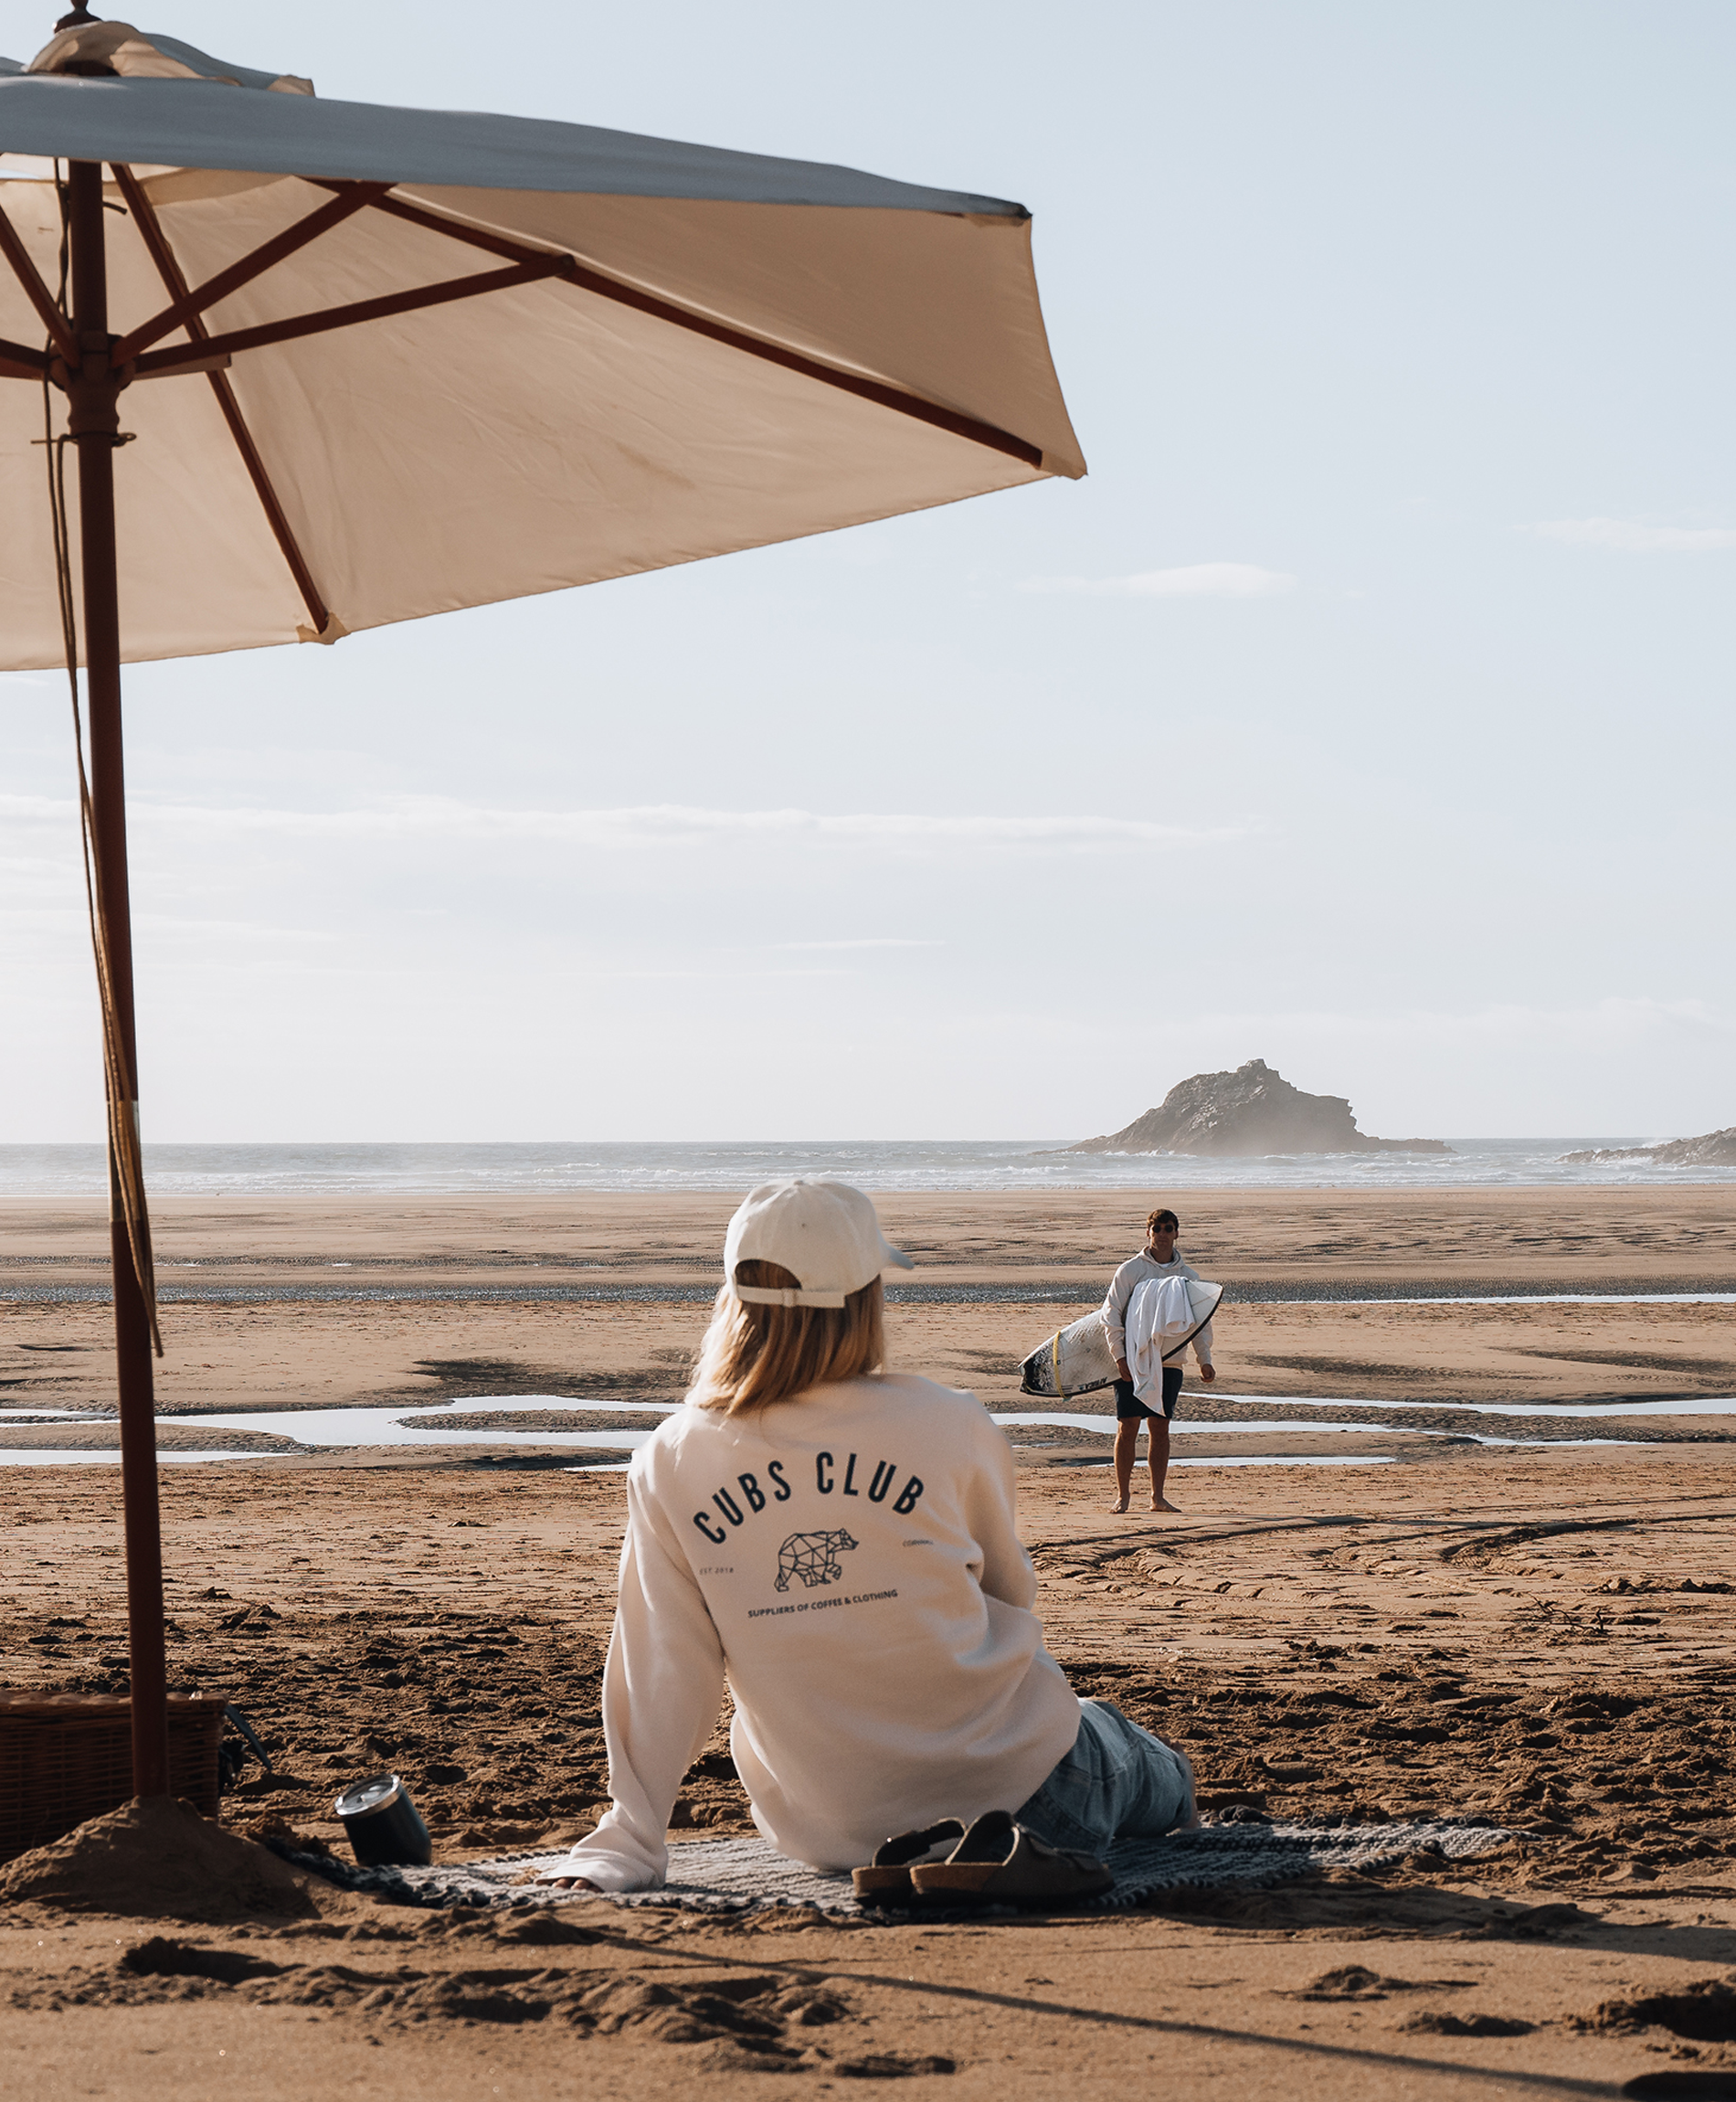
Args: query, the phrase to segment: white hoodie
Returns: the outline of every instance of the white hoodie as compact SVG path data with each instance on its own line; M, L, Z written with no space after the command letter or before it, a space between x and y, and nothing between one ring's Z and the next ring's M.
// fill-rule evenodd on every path
M861 1865L885 1837L939 1820L1020 1807L1072 1746L1079 1729L1080 1704L1043 1644L1032 1566L1015 1533L1013 1464L1008 1442L973 1396L914 1375L872 1374L736 1417L685 1405L658 1428L628 1470L629 1517L602 1699L613 1806L563 1868L610 1892L660 1887L667 1869L665 1827L685 1773L715 1726L726 1673L736 1706L731 1749L759 1829L780 1853L825 1870Z

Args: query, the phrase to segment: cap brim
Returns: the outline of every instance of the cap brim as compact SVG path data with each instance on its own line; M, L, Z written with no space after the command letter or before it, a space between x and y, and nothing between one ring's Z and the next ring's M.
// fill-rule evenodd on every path
M884 1247L884 1261L882 1268L894 1268L905 1270L912 1270L916 1267L914 1261L908 1255L886 1243Z

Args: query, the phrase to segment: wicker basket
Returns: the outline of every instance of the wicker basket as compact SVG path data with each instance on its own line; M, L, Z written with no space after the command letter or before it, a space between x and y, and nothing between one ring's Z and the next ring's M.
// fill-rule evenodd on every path
M116 1809L132 1798L131 1705L128 1697L0 1688L0 1863L60 1837L90 1818ZM170 1791L213 1819L218 1812L218 1749L226 1702L222 1695L170 1695L168 1704Z

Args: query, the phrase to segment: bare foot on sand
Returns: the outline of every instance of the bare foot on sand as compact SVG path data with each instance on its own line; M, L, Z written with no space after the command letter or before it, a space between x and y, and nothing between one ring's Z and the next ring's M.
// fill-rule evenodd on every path
M1178 1507L1170 1502L1167 1499L1154 1498L1150 1503L1151 1512L1170 1514L1180 1514Z
M1126 1513L1129 1507L1129 1500L1127 1494L1122 1494L1112 1507L1117 1513Z

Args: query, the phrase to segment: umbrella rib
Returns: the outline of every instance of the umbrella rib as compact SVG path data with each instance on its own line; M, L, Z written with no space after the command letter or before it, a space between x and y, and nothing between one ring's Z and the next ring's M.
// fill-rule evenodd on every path
M333 617L315 584L241 411L227 375L215 370L207 374L208 381L263 508L268 522L308 610L316 634L323 635Z
M373 208L510 260L525 261L567 252L553 249L539 249L491 231L440 216L430 209L397 196L388 195L372 199ZM340 186L334 182L323 182L319 186L336 190Z
M80 365L80 352L69 323L36 268L4 207L0 205L0 249L38 314L61 357L74 370ZM9 356L16 346L7 345L6 352Z
M282 554L306 605L316 633L324 633L332 615L318 589L225 372L211 369L206 375ZM187 291L185 280L152 204L129 166L112 163L114 172L147 249L171 299L181 300ZM208 331L200 314L189 313L184 325L197 345L208 343Z
M569 280L588 292L956 434L1040 468L1043 450L999 428L944 408L883 381L852 374L630 285L573 259ZM372 200L374 208L497 255L530 261L548 259L550 251L535 249L484 229L470 228L399 197L386 195Z
M113 348L113 363L123 364L133 359L150 345L217 303L362 209L391 187L389 184L360 183L345 186L344 192L244 256L195 290L185 291L171 305L125 335Z
M0 377L39 380L48 369L50 361L43 352L0 338Z
M575 263L574 281L585 290L727 346L1014 458L1032 467L1042 467L1043 449L1001 429L934 403L890 384L851 373L686 309Z
M210 337L202 343L146 353L137 362L137 376L141 378L190 369L199 358L239 353L497 291L507 290L554 276L573 279L576 268L566 256L541 257L535 262L315 312Z

